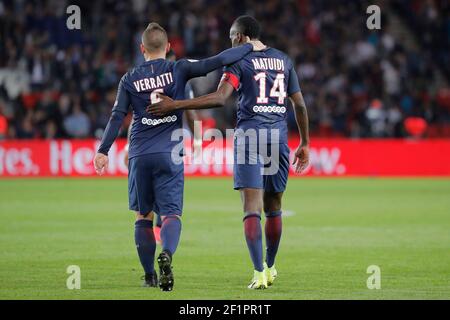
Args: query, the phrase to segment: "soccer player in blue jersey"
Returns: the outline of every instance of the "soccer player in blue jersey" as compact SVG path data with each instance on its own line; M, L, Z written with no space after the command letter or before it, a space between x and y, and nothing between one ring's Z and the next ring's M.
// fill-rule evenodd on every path
M198 150L198 153L202 143L201 133L194 130L195 122L200 120L195 110L186 110L185 113L187 123L193 135L193 147L194 155ZM161 243L160 232L162 224L161 216L156 213L153 220L153 231L156 243L159 244ZM127 167L129 162L128 153L130 139L133 120L132 120L129 125L127 137L127 144L125 147L125 153L124 162ZM194 92L192 86L188 81L185 88L185 97L190 99L194 98ZM175 61L176 57L175 53L171 48L166 55L166 59L170 61ZM154 212L149 214L155 214Z
M184 170L183 163L175 163L171 157L172 148L181 142L171 138L173 131L182 127L182 110L175 111L163 117L152 116L145 111L147 106L158 101L157 94L162 93L175 99L184 99L186 82L191 78L202 76L218 68L236 62L254 49L251 43L237 48L229 49L213 57L197 61L183 59L173 62L166 60L166 54L170 48L166 31L156 23L150 23L143 33L140 47L146 61L141 65L127 72L122 78L119 84L116 100L99 148L94 160L95 171L100 175L104 173L108 166L108 151L116 138L129 107L132 106L134 120L130 138L128 187L129 193L129 208L136 212L135 233L135 242L140 260L145 272L145 286L156 286L158 282L154 268L155 242L153 231L153 210L163 217L161 230L162 251L157 259L160 273L158 286L164 291L171 291L174 284L172 269L172 259L178 245L181 231L181 221L184 180Z
M261 51L250 53L240 60L226 67L221 81L216 92L190 100L176 101L160 95L161 102L149 106L148 111L154 115L160 115L184 109L198 109L223 106L234 90L238 90L239 100L234 144L234 188L240 191L243 204L245 237L254 269L253 278L248 288L253 289L263 289L272 284L278 275L274 264L282 232L281 203L288 177L289 167L289 149L287 143L287 135L286 110L288 96L294 108L301 142L295 153L294 164L298 173L304 170L309 162L309 140L307 111L293 64L287 55L276 49L267 47ZM235 20L230 30L230 36L233 48L259 38L260 28L259 23L251 16L241 16ZM263 260L261 214L264 209L266 218L265 225L266 252L265 263ZM261 174L270 162L275 162L277 170ZM257 132L256 141L249 140L251 130ZM256 156L250 151L256 149ZM239 161L240 156L245 161Z

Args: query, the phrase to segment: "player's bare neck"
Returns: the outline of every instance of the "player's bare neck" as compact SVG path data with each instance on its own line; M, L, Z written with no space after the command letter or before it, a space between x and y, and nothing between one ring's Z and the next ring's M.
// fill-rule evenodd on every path
M144 55L145 62L146 61L148 61L160 59L165 59L165 52L149 53L146 52Z

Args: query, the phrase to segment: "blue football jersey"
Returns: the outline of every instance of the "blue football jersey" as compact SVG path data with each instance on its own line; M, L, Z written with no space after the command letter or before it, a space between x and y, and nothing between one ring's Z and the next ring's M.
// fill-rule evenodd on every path
M177 111L164 117L154 117L145 111L147 106L157 102L157 93L163 94L175 99L182 99L185 95L185 87L186 81L183 77L183 72L174 73L175 63L164 59L158 59L145 62L140 66L130 71L122 78L120 91L124 92L123 96L119 93L117 103L117 107L123 107L131 105L133 109L133 123L130 136L129 157L131 158L137 155L151 153L170 152L174 144L180 141L171 141L171 135L174 130L181 127L182 121L182 111Z
M286 121L287 111L287 98L300 90L298 78L292 62L288 56L279 50L272 48L266 48L265 50L256 52L254 51L248 54L241 60L224 68L224 72L222 80L231 84L238 91L239 100L237 114L237 123L236 128L245 130L250 129L276 129L280 130L280 142L287 142L287 125Z
M131 70L123 76L119 84L116 100L113 108L111 117L105 130L98 152L107 154L118 133L123 120L131 105L133 112L133 124L131 130L129 152L130 159L136 156L152 153L171 152L175 146L181 142L179 139L172 139L172 133L175 129L182 129L182 110L177 111L162 117L154 116L146 111L147 106L158 102L158 92L177 100L185 98L185 91L188 80L195 77L203 76L216 69L237 61L241 59L253 49L251 43L243 46L226 50L216 56L201 60L192 60L182 59L174 62L163 59L149 60Z

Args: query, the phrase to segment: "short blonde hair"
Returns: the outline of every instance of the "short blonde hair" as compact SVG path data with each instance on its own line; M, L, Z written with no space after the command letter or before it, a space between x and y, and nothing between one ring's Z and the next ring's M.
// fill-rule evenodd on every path
M152 22L147 27L144 31L142 35L142 43L146 49L150 52L156 52L164 50L167 46L168 40L167 34L164 28L159 25L158 23Z

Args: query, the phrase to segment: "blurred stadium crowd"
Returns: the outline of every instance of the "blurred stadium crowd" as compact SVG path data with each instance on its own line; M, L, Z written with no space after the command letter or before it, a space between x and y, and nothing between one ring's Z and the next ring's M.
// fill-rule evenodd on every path
M142 61L138 46L142 31L150 21L157 21L168 30L171 45L178 57L200 58L212 55L230 46L228 31L233 19L244 13L254 15L263 25L263 42L286 52L295 61L303 93L309 110L312 135L328 137L402 137L426 130L425 136L434 137L450 136L450 91L448 84L450 77L450 27L449 2L444 0L404 0L378 1L382 9L382 30L367 30L366 25L368 1L320 0L236 0L84 1L50 1L0 0L0 138L71 138L100 137L108 119L115 97L118 81L127 70ZM224 109L202 111L201 116L208 126L216 126L222 129L234 126L236 102L233 98ZM214 90L222 73L218 71L205 77L192 82L196 96ZM65 8L70 4L78 4L81 9L81 30L67 30ZM399 33L387 12L392 13L407 27ZM287 121L294 127L294 117L292 111Z

